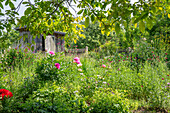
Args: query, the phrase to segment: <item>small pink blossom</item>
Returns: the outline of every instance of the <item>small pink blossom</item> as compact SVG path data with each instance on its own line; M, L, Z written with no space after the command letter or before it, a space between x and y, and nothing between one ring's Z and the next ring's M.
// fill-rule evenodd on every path
M80 59L77 57L74 58L75 61L79 61Z
M105 68L107 66L103 64L102 67Z
M164 80L164 78L161 79Z
M80 61L76 61L77 64L81 64L81 62Z
M55 63L55 67L58 69L60 69L60 64L59 63Z
M52 51L50 51L48 52L52 55L56 54Z
M165 53L166 55L168 54L166 53Z

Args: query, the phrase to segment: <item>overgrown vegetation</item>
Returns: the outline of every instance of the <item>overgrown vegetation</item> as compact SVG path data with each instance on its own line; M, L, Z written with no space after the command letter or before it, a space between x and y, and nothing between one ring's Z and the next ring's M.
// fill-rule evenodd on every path
M4 112L131 112L139 108L143 107L146 109L155 110L164 110L164 112L168 112L170 110L169 105L170 107L169 98L170 93L169 91L170 85L169 70L166 61L169 56L169 54L164 51L151 50L147 51L147 47L145 50L147 54L144 62L140 62L143 60L130 55L117 54L117 55L101 59L97 59L92 57L85 57L81 56L79 62L83 65L79 65L73 62L74 56L64 56L60 53L52 54L46 53L46 57L42 54L34 54L28 51L26 52L14 49L11 50L4 55L16 54L15 57L11 62L13 64L17 61L16 65L1 65L1 73L0 85L2 89L7 89L13 93L13 97L9 98L5 98L1 104L0 110ZM60 63L60 68L55 68L55 63ZM18 54L23 54L22 62L18 62L21 58ZM34 57L31 63L30 59L31 57ZM3 64L10 64L3 61L2 59ZM7 59L4 61L9 61Z

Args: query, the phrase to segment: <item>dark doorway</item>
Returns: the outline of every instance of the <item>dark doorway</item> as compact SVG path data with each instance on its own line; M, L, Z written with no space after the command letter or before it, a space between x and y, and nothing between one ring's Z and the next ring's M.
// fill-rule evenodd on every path
M43 35L42 38L42 51L45 51L45 40Z

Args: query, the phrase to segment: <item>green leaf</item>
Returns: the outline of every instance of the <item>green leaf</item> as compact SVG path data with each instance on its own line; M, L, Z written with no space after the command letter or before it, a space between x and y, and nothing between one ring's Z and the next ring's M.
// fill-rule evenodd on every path
M153 25L153 23L151 19L147 19L146 22L147 27L150 31L152 29Z
M0 12L0 16L4 16L4 14Z
M92 13L91 18L92 23L95 19L94 15Z
M0 1L0 6L3 10L4 8L1 2Z
M145 31L145 23L142 21L140 21L139 24L139 28L142 33L146 32Z
M51 25L51 19L48 20L48 25Z
M24 13L26 15L30 14L32 10L31 9L30 7L26 9Z
M83 13L84 18L87 14L87 10L85 9Z
M76 14L80 15L83 11L83 9L82 9Z
M120 30L120 27L119 23L116 23L115 28L116 34L119 34Z
M7 6L9 4L9 0L8 0L5 2L5 6Z
M11 2L9 2L9 5L11 9L15 9L15 7L13 3Z
M29 2L24 2L21 4L29 4Z
M89 18L88 16L85 20L85 26L88 27L89 25Z
M139 22L140 20L144 19L148 16L148 12L144 14L139 16L134 22L135 23Z

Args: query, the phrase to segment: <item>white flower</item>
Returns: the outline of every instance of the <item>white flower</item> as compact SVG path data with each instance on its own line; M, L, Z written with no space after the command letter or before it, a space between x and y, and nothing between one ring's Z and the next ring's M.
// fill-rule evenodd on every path
M103 82L103 84L106 84L106 82Z
M76 65L79 67L82 66L81 62L80 64Z
M82 73L80 73L80 75L85 75Z
M78 93L78 91L74 91L74 93Z

